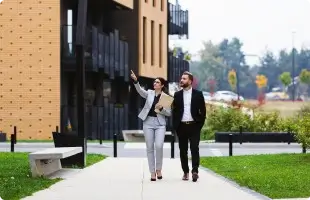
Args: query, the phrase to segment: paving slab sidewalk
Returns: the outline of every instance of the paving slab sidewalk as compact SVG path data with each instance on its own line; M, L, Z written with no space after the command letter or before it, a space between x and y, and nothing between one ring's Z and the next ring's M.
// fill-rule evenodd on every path
M198 182L186 181L181 180L182 173L179 159L164 159L163 174L163 180L159 180L155 182L151 182L146 158L108 158L103 161L91 166L64 180L55 184L49 188L38 192L29 197L24 198L23 200L84 200L90 199L95 200L169 200L173 199L186 200L193 198L201 200L209 199L214 200L240 199L245 200L255 200L268 199L242 189L226 180L215 175L207 171L201 169L199 174L200 178Z

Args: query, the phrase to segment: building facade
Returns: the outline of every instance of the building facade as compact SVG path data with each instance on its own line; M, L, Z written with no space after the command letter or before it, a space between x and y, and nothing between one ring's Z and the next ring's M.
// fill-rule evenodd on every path
M1 105L0 130L8 134L13 131L13 126L17 127L18 139L51 139L52 133L58 125L61 132L77 132L77 99L76 48L76 40L78 13L78 0L59 1L51 0L4 0L0 5L0 97ZM177 29L180 25L184 26L184 19L181 23L175 20L185 16L180 14L173 18L172 16L171 4L164 0L106 0L100 1L88 0L85 54L84 54L86 65L85 69L86 91L85 95L86 105L86 118L85 122L88 139L112 139L114 132L119 133L121 139L121 130L134 129L140 128L141 124L137 116L142 102L136 93L129 78L129 74L131 69L141 77L141 84L151 88L153 78L160 76L168 80L180 76L180 66L175 64L176 58L168 52L168 34L187 34L184 27ZM185 60L179 60L183 67L188 65ZM172 31L171 24L175 25ZM170 69L172 65L174 70Z

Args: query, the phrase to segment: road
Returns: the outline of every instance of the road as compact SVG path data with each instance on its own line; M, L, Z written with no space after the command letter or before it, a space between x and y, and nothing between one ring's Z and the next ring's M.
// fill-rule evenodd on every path
M240 155L263 154L290 153L301 153L302 151L300 144L293 144L265 143L250 143L241 145L238 143L233 145L233 155ZM121 157L145 157L145 143L129 143L119 142L117 146L118 156ZM200 156L228 156L229 151L228 148L228 144L224 143L208 143L200 142ZM35 151L53 147L53 143L18 143L15 147L15 152L33 152ZM87 149L88 153L97 153L106 155L113 156L113 143L103 143L102 145L95 143L88 143ZM164 158L170 158L171 154L171 148L170 143L165 143L164 148ZM6 152L10 151L10 143L0 143L0 152ZM176 142L175 147L175 157L179 157L178 145Z

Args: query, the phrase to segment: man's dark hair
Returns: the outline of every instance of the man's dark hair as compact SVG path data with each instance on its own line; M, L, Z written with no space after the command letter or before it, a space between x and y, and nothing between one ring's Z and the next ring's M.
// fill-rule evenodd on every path
M193 74L188 71L185 71L185 73L184 71L182 75L187 75L192 82L193 82L194 76L193 78Z

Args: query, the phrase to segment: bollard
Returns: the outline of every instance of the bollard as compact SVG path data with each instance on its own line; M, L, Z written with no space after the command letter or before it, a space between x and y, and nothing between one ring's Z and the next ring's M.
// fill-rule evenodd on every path
M14 138L14 134L11 134L11 142L10 140L11 144L11 152L14 152L14 147L15 143Z
M171 158L174 159L175 157L175 153L174 155L175 151L174 149L175 147L175 136L173 132L172 131L171 138Z
M291 133L292 135L291 130L289 127L287 131L288 137L287 135L288 141L288 145L290 145L291 141Z
M242 126L239 127L239 132L240 136L239 134L239 141L241 145L242 143L242 132L243 134Z
M117 157L117 135L118 134L114 133L113 138L113 149L114 157Z
M291 144L291 140L290 139L291 133L289 132L287 132L287 136L288 134L287 139L287 144L290 145Z
M302 149L302 153L306 153L306 148L303 144Z
M229 134L229 156L232 156L233 151L232 153L233 148L232 150L233 147L232 144L233 140L232 142L233 135L231 134Z
M59 128L60 127L56 126L56 133L59 133Z
M100 126L99 131L99 142L101 146L102 144L102 131L101 133L102 128Z
M14 126L14 144L18 143L17 142L17 128L18 127Z

